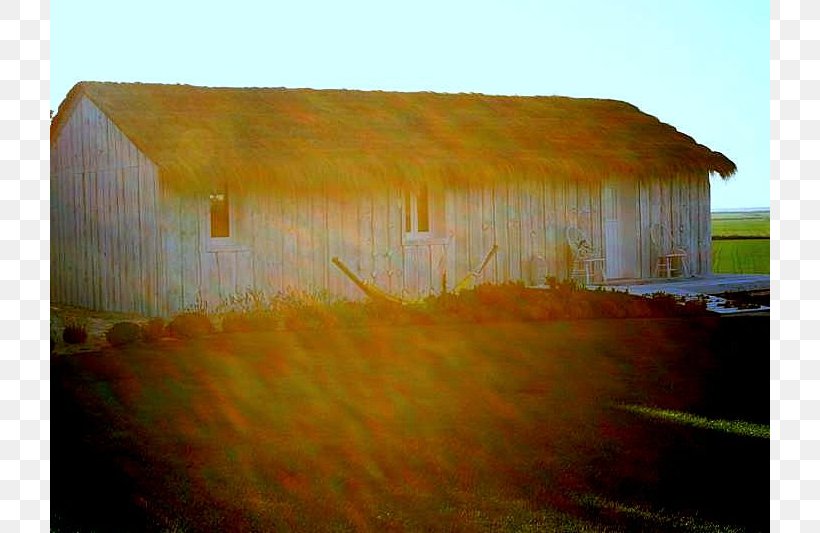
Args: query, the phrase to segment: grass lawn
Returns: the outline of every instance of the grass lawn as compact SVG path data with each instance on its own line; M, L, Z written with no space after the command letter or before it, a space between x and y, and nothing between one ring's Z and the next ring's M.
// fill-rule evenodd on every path
M637 319L394 327L213 335L196 341L172 342L54 358L52 372L52 531L331 531L364 530L413 531L767 531L769 479L764 465L768 452L768 317L707 318Z
M761 274L770 274L770 239L744 239L742 240L712 240L712 270L716 273Z
M770 216L768 210L758 212L726 212L712 213L712 270L716 273L760 274L768 274L770 270Z

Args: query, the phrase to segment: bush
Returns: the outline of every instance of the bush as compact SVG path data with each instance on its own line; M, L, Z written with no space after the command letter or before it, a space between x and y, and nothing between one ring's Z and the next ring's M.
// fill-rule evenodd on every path
M112 346L121 346L135 343L141 339L141 330L138 324L131 322L118 322L112 326L112 328L107 331L106 338Z
M207 316L202 313L195 312L193 313L184 313L176 316L171 322L168 327L170 335L176 338L194 338L209 334L213 332L213 326Z
M165 335L165 322L160 318L151 319L147 324L142 326L141 331L142 340L149 343L158 341Z
M270 331L276 329L278 324L276 316L272 312L255 311L251 312L235 312L229 313L223 316L221 324L222 331L227 333L238 332L265 331Z
M69 344L81 344L85 343L88 337L86 326L78 322L73 322L66 325L62 333L63 341Z

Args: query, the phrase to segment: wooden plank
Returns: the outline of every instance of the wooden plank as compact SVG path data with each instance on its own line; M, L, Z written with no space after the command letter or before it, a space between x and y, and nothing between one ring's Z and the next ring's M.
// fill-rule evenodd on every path
M540 183L543 214L544 232L544 246L545 276L556 276L557 263L556 258L557 249L555 241L555 216L552 186L550 180L544 180Z
M88 138L87 134L88 126L88 119L86 111L87 107L87 100L83 100L78 110L78 118L80 122L79 130L76 134L80 152L79 166L85 172L90 171L90 157L88 147Z
M290 229L286 223L285 216L285 197L280 191L273 196L268 197L272 221L270 225L271 253L265 255L266 259L265 263L269 269L268 278L270 280L271 291L275 293L282 292L286 289L285 276L285 255L286 257L285 245L287 236Z
M176 253L180 255L181 264L185 266L181 270L181 297L184 307L193 306L196 302L200 290L201 260L200 255L201 251L202 237L200 230L199 221L203 214L199 204L204 201L200 196L186 195L180 198L180 217L179 221L180 233L180 245Z
M681 188L680 177L676 175L665 181L669 184L670 194L670 219L669 230L672 236L673 242L678 243L682 243L682 238L681 194L680 195Z
M283 193L281 204L282 208L283 234L282 282L283 291L288 291L299 290L298 271L299 266L298 255L298 233L299 229L297 224L295 199L292 193Z
M374 267L374 244L372 210L372 199L369 193L359 197L357 204L358 206L358 213L357 218L358 222L359 256L358 264L359 264L360 277L365 280L370 284L374 283L376 277Z
M371 233L373 237L373 259L374 283L382 290L388 290L388 280L387 271L389 267L388 260L389 251L388 244L389 198L388 200L387 191L375 191L372 196L371 225Z
M182 271L183 267L179 253L180 247L180 198L167 189L163 191L164 196L161 211L163 218L162 230L163 234L163 247L164 263L166 270L166 298L168 302L168 308L171 313L176 313L185 308L182 299Z
M53 239L51 246L50 277L52 284L50 288L50 297L55 303L67 303L65 271L66 271L65 243L66 239L66 226L64 216L64 207L67 201L65 190L65 170L59 170L56 166L51 169L52 177L49 182L50 196L51 226L50 239Z
M306 261L305 270L308 286L313 293L319 293L323 288L324 284L323 267L324 241L323 237L324 223L321 208L320 198L314 193L302 195L304 199L304 206L307 224L306 239L308 248L305 255Z
M657 178L652 178L649 189L650 191L650 226L664 222L663 213L663 197L661 184L661 180ZM658 251L654 243L652 243L650 257L650 270L653 277L655 276L655 267L657 260Z
M267 294L271 293L273 288L269 278L271 274L270 264L275 253L273 245L273 234L276 230L272 211L271 192L262 192L249 198L248 207L251 213L251 269L252 285L255 290Z
M436 264L433 260L433 248L438 245L432 243L422 247L421 256L422 254L422 270L421 275L422 289L421 293L424 298L433 294L437 285L439 284L436 274Z
M493 210L494 216L493 220L495 241L498 246L498 251L496 254L496 283L503 283L509 280L509 248L510 246L508 232L508 203L506 185L502 182L493 184ZM481 251L474 260L471 261L471 265L477 265L481 258Z
M553 227L553 238L555 254L554 275L560 279L565 279L569 277L569 251L567 245L565 236L568 223L567 217L565 193L563 181L556 181L550 183L553 195L553 212L555 219Z
M363 279L359 257L360 254L359 249L358 209L356 200L352 195L344 194L341 200L341 204L342 249L339 255L340 259L361 279ZM360 299L361 297L357 294L358 290L353 283L346 281L344 285L345 296L350 299Z
M250 291L254 289L253 284L252 257L250 248L243 248L236 251L235 255L236 261L236 276L235 293L238 295L246 295Z
M701 275L701 266L699 260L699 250L702 244L702 238L699 227L699 212L698 189L698 176L691 173L688 177L687 190L689 197L689 224L691 235L689 253L689 262L692 275Z
M408 253L406 255L407 261L405 264L405 273L406 279L410 284L408 288L408 298L413 299L417 299L423 297L426 284L424 275L426 266L429 276L429 269L427 261L426 247L415 245L405 247Z
M481 259L481 251L484 245L483 225L482 193L481 188L471 184L466 197L465 214L467 222L467 236L468 258L467 269L471 271ZM487 279L481 278L475 283L484 283Z
M661 223L671 230L671 188L668 179L659 179L660 188L661 202L660 201L661 215Z
M467 274L470 268L469 261L469 216L467 211L469 199L469 193L468 188L464 187L453 190L453 217L454 221L453 238L450 244L452 248L452 254L454 258L454 266L452 272L448 273L453 277L454 282L453 286Z
M122 303L122 270L120 266L119 245L121 234L120 216L118 209L121 203L117 197L118 191L117 182L118 174L117 170L104 170L100 172L103 177L102 188L103 211L105 218L103 225L103 235L102 250L105 268L103 285L105 289L105 296L104 309L111 310L123 310Z
M523 281L522 268L522 252L524 248L522 230L520 198L520 188L517 180L511 177L506 186L507 192L508 232L509 281Z
M157 293L154 276L155 260L152 243L152 222L154 218L154 211L151 199L151 189L148 183L148 174L142 166L138 165L136 169L137 196L139 219L139 244L142 266L140 282L143 289L143 300L140 307L140 313L151 317L157 313L155 309L156 304L155 299Z
M446 244L434 244L429 247L430 259L430 275L429 290L428 294L435 294L440 295L442 291L442 275L446 270Z
M213 310L219 303L220 299L220 276L217 252L212 249L203 254L202 261L202 276L203 282L199 293L197 303L207 305L209 309Z
M82 208L84 222L83 233L80 245L84 250L85 260L85 275L81 283L80 290L86 294L86 306L90 309L95 309L96 301L96 297L94 289L96 254L94 250L95 242L94 234L95 226L93 219L93 211L91 207L91 195L93 191L94 181L94 176L92 172L83 172L83 185Z
M480 239L477 239L478 245L476 250L470 254L470 261L464 274L475 269L486 254L496 243L494 188L492 185L473 185L478 195L478 199L472 201L480 203L480 208L473 213L469 214L479 219ZM498 283L498 268L497 257L494 255L487 264L477 283ZM458 283L462 279L462 275L454 282Z
M547 262L546 241L547 225L546 214L544 208L544 189L542 183L531 179L528 183L528 195L530 199L530 208L532 218L531 227L531 241L532 255L534 259L530 266L531 282L534 284L544 284L547 273Z
M702 275L712 275L711 252L711 221L710 198L710 184L708 175L701 178L699 215L701 226L701 233L704 237L700 251Z
M641 179L638 184L639 189L638 193L639 199L639 217L640 231L639 238L640 270L639 275L643 278L652 277L651 249L650 226L651 228L650 199L650 189L649 185L645 179Z
M93 171L88 173L89 180L86 192L86 207L88 214L89 225L87 234L88 238L87 244L89 251L91 262L91 275L86 285L87 289L92 295L91 308L97 310L102 309L101 304L101 290L100 237L100 216L97 199L98 187L98 176L97 172ZM89 150L87 154L90 161L91 153Z
M136 203L136 192L133 187L132 179L134 172L134 168L126 167L115 170L114 179L114 197L116 216L116 246L119 265L119 272L116 289L118 301L122 310L130 312L135 311L139 300L138 294L142 289L139 282L139 259L136 241L138 226L138 207Z
M214 294L208 299L211 306L218 306L222 305L225 299L230 293L231 289L230 285L232 282L231 275L233 272L232 266L235 262L233 255L220 250L213 253L214 259L215 275L216 281Z
M402 217L402 204L403 200L401 191L397 189L389 189L387 194L388 208L388 265L387 276L388 278L387 289L390 295L400 295L403 287L403 264L402 241L403 236Z
M520 263L521 275L521 280L526 284L531 285L535 283L536 271L535 267L536 263L535 257L537 252L536 238L537 239L536 231L537 223L534 205L537 201L533 194L533 187L531 182L527 181L522 181L518 187L519 207L520 211L521 245L521 259Z
M692 269L691 263L692 247L693 242L690 221L689 188L689 179L688 175L679 175L676 179L679 191L678 198L679 207L678 208L679 218L678 222L679 226L679 239L680 245L688 251L690 256L689 263L689 274Z
M604 245L602 217L601 194L601 181L598 180L589 182L589 204L590 234L596 247L603 252L605 250Z
M456 277L456 242L455 244L457 222L455 202L456 191L449 187L444 193L445 223L447 242L444 251L446 256L443 270L446 274L447 280L446 291L451 292L457 282Z
M232 287L229 291L228 297L238 296L245 292L250 286L252 276L247 271L241 272L239 266L239 253L241 249L246 249L250 241L250 236L254 233L254 229L250 222L251 212L251 206L248 202L247 193L241 189L234 189L230 194L230 207L232 228L230 234L232 246L230 251L233 255L233 264L234 272L232 282ZM206 210L206 216L210 213Z
M68 249L71 255L72 281L72 302L76 305L81 306L86 304L87 292L80 290L86 267L85 247L82 245L83 241L84 214L83 209L83 188L84 174L80 172L72 175L73 187L72 196L73 204L69 216L72 220L73 235Z
M265 218L267 214L262 205L263 192L245 195L244 208L246 210L247 230L243 240L248 246L247 264L239 268L240 272L241 285L244 287L243 292L249 290L258 290L258 258L260 250L264 249L263 241L267 235L268 229Z
M326 210L327 252L327 256L330 260L334 257L341 257L342 247L341 204L337 196L334 194L327 193L325 197L327 206ZM332 264L328 271L328 292L335 298L344 298L344 293L343 284L345 283L344 276L340 270Z

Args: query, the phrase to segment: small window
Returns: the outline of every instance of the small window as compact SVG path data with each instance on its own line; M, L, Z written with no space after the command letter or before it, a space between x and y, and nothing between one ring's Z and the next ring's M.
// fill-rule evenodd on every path
M425 184L414 192L410 192L405 195L405 232L410 234L429 233L431 224L430 221L430 201L428 188Z
M228 196L226 188L210 193L210 234L211 238L225 238L230 237L230 222Z

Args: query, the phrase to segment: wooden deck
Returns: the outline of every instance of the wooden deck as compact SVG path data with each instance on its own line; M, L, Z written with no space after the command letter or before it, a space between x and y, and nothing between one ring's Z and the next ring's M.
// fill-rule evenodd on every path
M769 307L760 307L752 309L739 309L727 305L727 300L714 295L744 292L768 292L770 288L770 275L734 274L714 274L707 277L699 277L639 280L612 280L606 283L597 285L590 285L592 289L600 287L626 291L631 294L646 295L661 292L687 298L707 297L707 308L717 313L728 314L769 312Z

